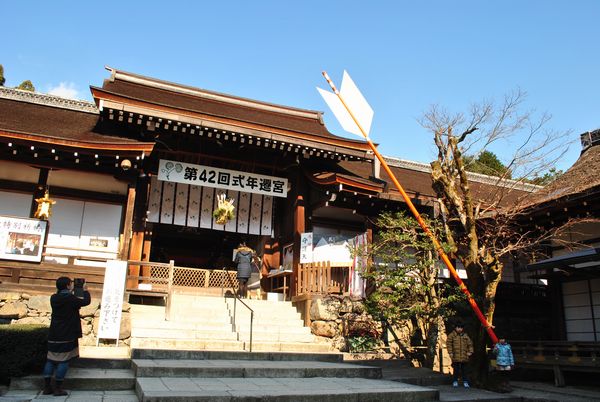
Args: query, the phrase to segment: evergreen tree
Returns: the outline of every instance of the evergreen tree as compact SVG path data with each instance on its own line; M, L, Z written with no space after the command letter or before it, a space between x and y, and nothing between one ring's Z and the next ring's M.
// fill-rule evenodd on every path
M0 64L0 86L4 86L5 82L4 71L3 65Z
M25 80L17 87L15 88L18 89L28 91L35 92L35 88L31 81L29 80Z
M468 171L482 174L510 179L512 175L493 152L485 150L486 151L481 152L477 158L473 156L465 156L465 166Z

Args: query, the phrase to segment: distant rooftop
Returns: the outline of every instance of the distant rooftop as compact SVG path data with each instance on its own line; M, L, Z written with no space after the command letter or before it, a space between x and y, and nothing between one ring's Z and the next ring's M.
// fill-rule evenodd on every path
M514 180L502 179L495 176L491 176L472 172L467 172L469 180L483 184L496 185L513 188L523 191L533 192L539 190L544 187ZM391 166L397 167L429 173L431 173L431 168L429 164L418 162L405 160L397 158L385 156L386 162Z
M98 114L99 112L95 104L87 101L64 98L57 96L22 90L12 88L0 87L0 98L13 100L53 107L89 113Z

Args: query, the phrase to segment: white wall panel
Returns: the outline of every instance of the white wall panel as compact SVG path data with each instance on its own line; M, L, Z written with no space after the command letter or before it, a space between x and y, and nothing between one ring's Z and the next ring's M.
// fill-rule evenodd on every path
M30 210L33 196L29 194L20 193L5 191L0 191L0 215L6 215L20 217L29 217Z
M564 310L566 320L577 319L592 319L592 312L588 305L582 307L566 307Z
M62 169L58 170L50 170L48 178L48 184L50 187L55 186L106 193L125 195L127 194L127 183L116 179L111 175L94 173L74 170Z

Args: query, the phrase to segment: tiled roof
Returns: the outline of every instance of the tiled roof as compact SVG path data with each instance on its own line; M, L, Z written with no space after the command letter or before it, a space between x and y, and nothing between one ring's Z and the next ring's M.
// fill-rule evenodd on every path
M586 192L595 188L600 188L600 176L598 172L600 169L600 144L596 145L590 146L584 150L573 166L552 182L534 195L533 203L538 204L555 200L565 197Z
M200 114L222 118L315 136L325 139L341 140L349 144L364 144L364 141L339 137L329 132L323 123L322 112L296 108L248 99L169 82L117 70L107 67L111 73L111 78L104 81L102 88L92 87L92 90L100 91L137 101L178 110L183 110Z
M0 132L5 137L23 138L32 141L55 142L71 146L82 144L92 147L96 145L100 147L111 145L124 147L142 145L146 144L132 139L105 135L96 131L99 115L95 105L84 101L75 101L54 96L39 94L4 88L0 88Z

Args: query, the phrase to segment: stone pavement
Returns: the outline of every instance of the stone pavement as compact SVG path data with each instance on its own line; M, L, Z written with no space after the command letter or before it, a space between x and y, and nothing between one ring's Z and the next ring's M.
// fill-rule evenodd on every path
M524 382L513 382L514 392L507 394L500 394L474 388L467 389L461 388L452 388L449 384L429 386L440 392L439 401L446 402L585 402L600 401L600 391L570 387L558 388L551 384ZM0 402L46 401L69 402L139 402L134 390L124 391L71 391L68 397L41 396L38 391L21 390L11 391L0 397ZM300 384L300 379L280 379L253 379L254 389L248 389L249 383L244 384L242 379L231 378L229 379L206 379L206 383L195 381L195 386L213 390L230 391L230 395L256 397L260 397L256 390L271 387L271 389L293 389ZM315 378L309 383L301 382L317 390L326 384L331 393L341 390L359 386L360 379L348 379L332 382L331 379ZM177 386L182 387L186 379L181 378L166 382L162 379L155 377L157 387ZM298 390L305 396L310 397L311 390L303 388ZM183 392L182 388L178 391L165 391L170 396L175 396L177 392ZM298 394L298 400L306 400ZM247 391L239 390L243 386ZM439 400L434 398L428 401L434 401ZM385 387L386 381L381 384ZM387 399L378 399L384 401Z
M134 390L108 391L74 390L69 392L69 396L56 397L52 395L41 395L41 391L21 390L12 390L0 397L0 402L17 402L40 401L73 402L140 402Z

